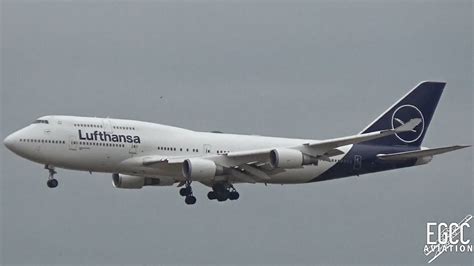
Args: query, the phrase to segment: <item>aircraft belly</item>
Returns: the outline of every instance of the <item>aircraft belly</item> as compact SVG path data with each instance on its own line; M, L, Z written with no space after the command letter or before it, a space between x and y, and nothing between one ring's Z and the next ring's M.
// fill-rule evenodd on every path
M49 153L48 162L44 162L58 167L75 170L80 170L98 172L116 172L118 164L125 159L125 155L117 155L111 156L106 154L102 151L98 150L95 151L90 149L80 149L76 150L69 150L65 152L64 151L53 153Z

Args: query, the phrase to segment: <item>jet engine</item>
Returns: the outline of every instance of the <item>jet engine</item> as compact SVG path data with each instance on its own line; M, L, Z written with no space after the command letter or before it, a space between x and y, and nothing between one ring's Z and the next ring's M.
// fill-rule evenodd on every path
M274 149L270 152L270 163L273 168L284 168L288 169L295 168L299 168L305 165L313 164L317 164L318 160L314 157L304 154L300 151L292 149L282 148Z
M188 179L195 181L201 181L206 179L216 177L214 176L223 174L223 167L216 165L213 161L205 159L197 158L191 158L184 161L182 167L182 172L184 176Z
M112 175L113 186L116 188L133 189L140 189L144 186L170 186L174 184L174 179L170 178L154 178L148 177L117 174L116 173Z

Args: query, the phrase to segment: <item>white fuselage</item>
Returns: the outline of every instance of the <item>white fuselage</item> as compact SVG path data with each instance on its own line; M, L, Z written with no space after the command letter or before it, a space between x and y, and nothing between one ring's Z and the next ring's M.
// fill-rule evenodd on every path
M308 142L315 142L315 140L296 139L203 132L198 132L180 128L152 123L130 120L68 116L46 116L40 118L34 123L10 135L5 141L6 145L17 154L32 161L54 167L85 171L115 173L134 175L147 175L153 177L168 178L170 183L184 180L183 174L175 169L141 166L126 163L137 157L157 155L173 157L200 157L231 152L264 148L293 146ZM332 161L321 161L318 166L310 165L274 174L268 183L300 183L310 181L331 167L350 150L351 144L340 149L345 153L335 157Z

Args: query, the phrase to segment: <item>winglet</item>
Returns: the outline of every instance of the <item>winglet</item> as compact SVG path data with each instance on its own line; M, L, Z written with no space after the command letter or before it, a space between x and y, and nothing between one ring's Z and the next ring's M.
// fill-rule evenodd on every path
M413 131L415 127L419 125L422 121L422 119L418 118L413 118L415 119L411 119L406 123L396 128L395 127L395 132L398 133L402 132Z

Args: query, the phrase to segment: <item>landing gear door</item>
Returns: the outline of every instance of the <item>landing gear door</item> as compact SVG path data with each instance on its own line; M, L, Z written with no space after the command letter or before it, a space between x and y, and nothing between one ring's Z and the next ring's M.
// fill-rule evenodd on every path
M77 150L78 148L78 142L76 138L77 137L71 136L69 136L69 143L68 141L69 150Z

